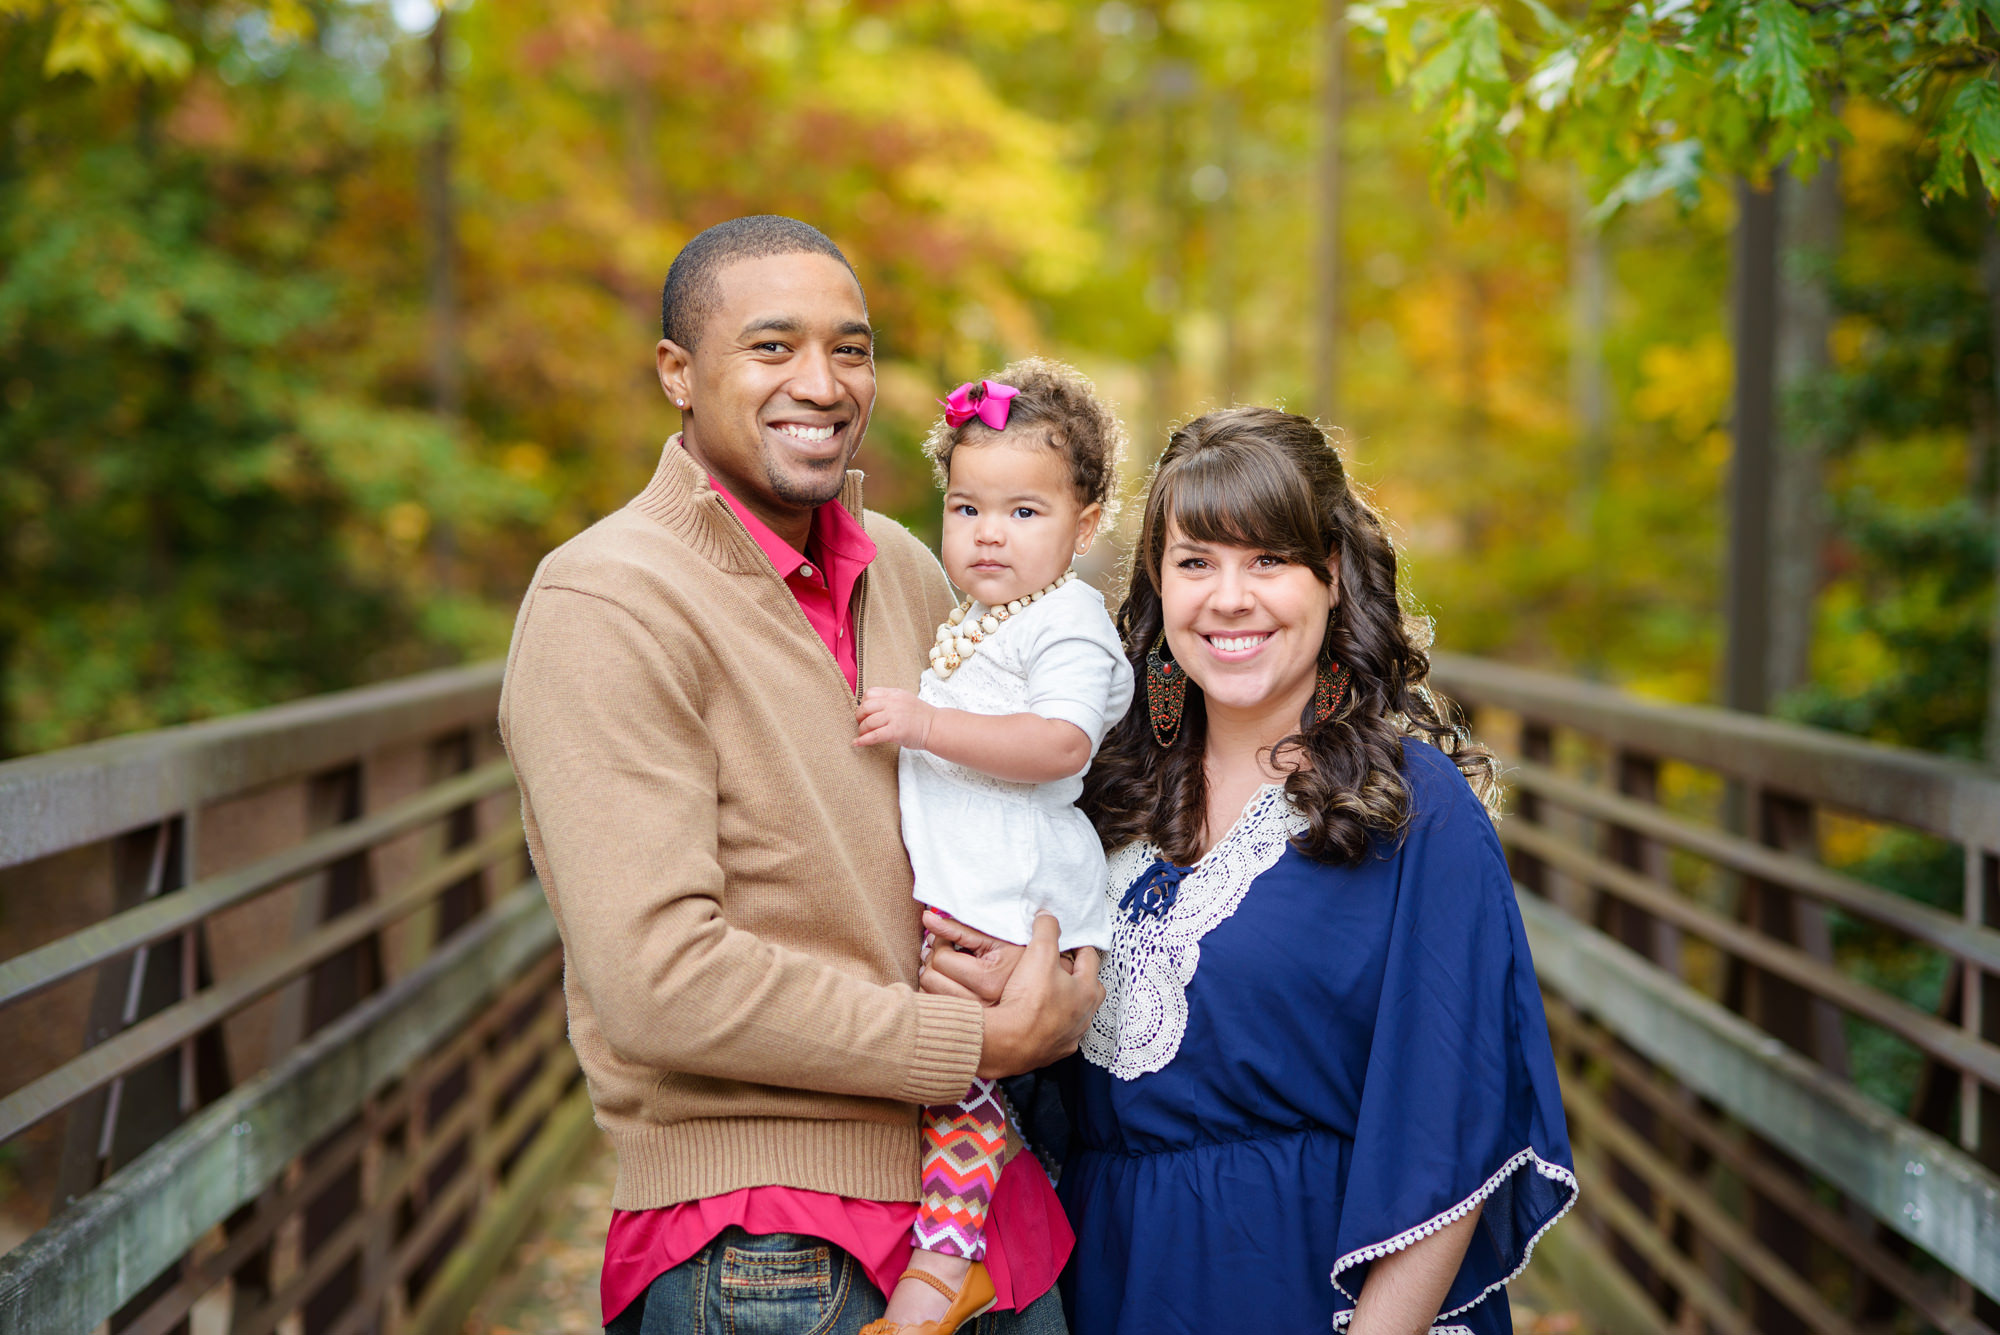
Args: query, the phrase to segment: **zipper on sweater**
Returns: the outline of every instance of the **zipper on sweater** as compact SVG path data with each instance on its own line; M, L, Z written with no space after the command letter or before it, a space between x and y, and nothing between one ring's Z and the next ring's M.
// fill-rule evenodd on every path
M721 508L746 542L757 552L764 570L779 586L792 615L831 665L843 688L847 686L846 678L836 657L806 616L796 597L766 557L754 538L729 504L722 500ZM863 665L861 633L861 609L865 604L865 591L868 573L865 568L857 582L855 594L855 637L857 664L857 685L853 693L857 704L863 687ZM838 500L827 503L839 504Z
M857 665L856 681L854 693L857 704L866 690L865 667L867 659L864 650L864 633L869 572L865 567L857 580L853 596L852 609L853 632Z

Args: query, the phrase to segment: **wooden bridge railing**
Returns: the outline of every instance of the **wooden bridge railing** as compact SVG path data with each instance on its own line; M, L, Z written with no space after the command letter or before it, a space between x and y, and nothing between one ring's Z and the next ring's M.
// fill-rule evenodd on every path
M449 1330L500 1262L526 1212L590 1135L589 1107L564 1038L555 931L522 857L514 786L491 732L499 671L487 665L0 765L0 1231L0 1333L189 1330L333 1332ZM2000 1333L2000 779L1971 767L1723 711L1658 706L1570 679L1441 656L1436 677L1508 760L1512 812L1502 824L1544 986L1585 1186L1579 1221L1551 1233L1541 1256L1617 1335L1635 1331Z
M513 776L492 734L500 670L487 664L0 765L0 1230L0 1324L0 1332L187 1331L195 1324L236 1334L450 1330L505 1253L526 1211L590 1132L589 1108L565 1034L555 930L525 862Z
M1581 1234L1549 1236L1579 1292L1593 1292L1609 1330L1730 1333L1938 1331L1966 1335L2000 1332L2000 938L2000 777L1967 765L1722 710L1651 705L1603 687L1486 662L1439 656L1435 680L1506 759L1511 811L1499 828L1514 866L1558 1052L1584 1189Z

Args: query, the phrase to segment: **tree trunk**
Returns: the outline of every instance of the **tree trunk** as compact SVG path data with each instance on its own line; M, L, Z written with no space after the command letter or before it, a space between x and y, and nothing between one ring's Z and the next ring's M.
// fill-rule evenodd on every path
M1982 275L1986 298L1989 330L1989 375L1993 401L1992 412L1996 434L2000 434L2000 219L1996 219L1986 230L1982 251ZM1997 566L1989 662L1987 704L1983 744L1984 754L1989 764L2000 764L2000 566ZM1993 521L2000 530L2000 467L1995 467L1995 500L1993 508Z
M1236 253L1239 242L1237 225L1238 113L1235 93L1225 96L1218 117L1218 164L1224 172L1224 191L1210 207L1210 278L1212 299L1221 334L1220 400L1228 407L1237 404L1242 396Z
M1829 159L1811 181L1801 182L1784 174L1779 179L1781 282L1776 374L1781 402L1778 448L1774 451L1769 654L1765 687L1773 699L1808 681L1824 524L1825 415L1819 405L1831 364L1830 343L1833 322L1832 273L1841 242L1841 203L1837 159Z
M1463 479L1477 478L1488 455L1488 415L1489 389L1485 382L1488 355L1484 339L1489 299L1483 272L1473 266L1462 275L1460 287L1458 348L1460 393L1456 450ZM1474 562L1485 562L1495 519L1491 489L1475 484L1462 488L1461 530L1464 550Z
M1346 0L1326 0L1324 8L1318 197L1316 290L1312 378L1314 413L1323 424L1338 425L1340 380L1339 351L1340 313L1340 226L1343 185L1341 155L1344 118L1344 85Z
M621 57L627 164L633 210L649 221L660 218L662 193L656 151L657 97L653 83L658 76L650 32L636 0L621 0L617 10L617 27L626 37Z
M449 86L449 13L441 1L428 40L430 58L428 88L436 127L422 154L421 185L428 245L427 280L431 347L430 367L433 411L448 424L457 424L463 413L463 391L459 350L455 203L451 180L455 145ZM437 586L448 589L453 586L456 552L455 531L449 515L433 513L429 546Z
M1587 595L1593 619L1601 623L1608 610L1609 592L1605 585L1609 562L1605 529L1604 488L1609 459L1608 402L1604 348L1607 317L1607 258L1603 232L1589 220L1589 202L1580 180L1574 184L1570 244L1571 341L1569 363L1571 412L1576 432L1572 523L1583 539L1588 562ZM1591 636L1580 669L1589 678L1603 675L1600 636Z
M1729 708L1762 713L1768 702L1771 593L1770 584L1772 463L1775 417L1778 239L1776 189L1758 188L1746 180L1737 184L1739 212L1735 235L1733 324L1735 375L1730 479L1728 556L1725 571L1725 621L1724 702Z
M422 191L428 246L428 293L431 341L431 385L434 410L441 416L455 420L462 412L462 389L457 334L457 247L452 172L455 145L449 90L449 14L441 5L428 38L430 60L428 87L436 127L423 152Z
M16 755L14 715L10 685L16 654L16 634L6 626L4 614L0 614L0 762ZM6 554L0 549L0 587L19 587L8 582Z
M1159 118L1158 169L1153 186L1156 192L1156 224L1154 268L1148 294L1149 306L1166 318L1161 335L1148 361L1150 423L1145 426L1147 443L1141 462L1148 464L1164 449L1179 399L1179 325L1188 301L1188 251L1191 231L1186 153L1189 109L1201 90L1200 71L1171 38L1172 28L1162 20L1158 26L1166 36L1153 75L1152 94Z

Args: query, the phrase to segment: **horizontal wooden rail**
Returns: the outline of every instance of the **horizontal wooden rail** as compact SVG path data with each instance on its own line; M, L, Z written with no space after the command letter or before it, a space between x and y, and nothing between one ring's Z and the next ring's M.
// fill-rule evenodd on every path
M1666 1162L1619 1119L1611 1115L1585 1083L1577 1082L1563 1092L1572 1132L1601 1151L1607 1151L1695 1226L1731 1263L1775 1295L1818 1335L1862 1335L1859 1330L1827 1304L1811 1285L1765 1247L1698 1184L1690 1182L1676 1166ZM1610 1180L1600 1175L1600 1190L1616 1191Z
M269 1335L330 1274L371 1237L391 1229L402 1200L442 1161L458 1153L483 1104L494 1099L496 1081L489 1078L449 1123L432 1129L425 1152L400 1164L379 1188L374 1206L356 1213L336 1235L313 1253L312 1263L244 1322L240 1335ZM469 1171L460 1171L444 1194L430 1198L422 1224L398 1242L387 1267L393 1277L400 1279L434 1248L442 1233L460 1220L478 1192L480 1171L491 1172L498 1157L496 1146L509 1144L529 1122L549 1115L565 1090L579 1078L576 1063L566 1048L558 1048L539 1057L542 1073L506 1114L506 1120L488 1134L470 1155ZM364 1329L374 1321L365 1304L357 1304L334 1332ZM559 1032L563 1023L558 1013L554 1029Z
M381 1130L381 1119L366 1116L331 1142L318 1147L312 1163L303 1170L296 1181L274 1190L256 1203L252 1218L218 1249L196 1259L171 1291L159 1299L119 1335L171 1335L203 1294L222 1282L257 1251L269 1245L272 1235L286 1218L296 1214L354 1164L371 1135Z
M500 829L421 873L397 893L344 914L276 953L259 959L247 969L147 1018L0 1100L0 1141L9 1138L115 1078L168 1051L368 935L425 907L442 891L482 868L498 863L520 849L522 834L518 822Z
M2000 970L2000 932L1889 892L1816 863L1674 815L1661 808L1565 778L1548 767L1527 761L1508 765L1507 779L1511 786L1558 806L1697 855L1716 865L1797 891L1819 901L1894 929L1911 939L1933 945L1988 968Z
M1518 896L1540 978L1571 1005L1599 1020L1635 1051L1788 1153L1865 1208L1886 1226L1922 1247L1987 1295L2000 1301L2000 1179L1958 1148L1873 1103L1863 1094L1616 942L1570 918L1532 893Z
M266 859L164 895L41 947L0 963L0 1007L144 945L186 930L211 914L243 902L441 818L477 799L510 789L514 782L510 763L502 759L436 785L386 811L334 827Z
M500 1199L481 1214L476 1235L460 1249L426 1291L422 1303L409 1322L413 1335L442 1335L457 1330L534 1218L535 1209L597 1135L588 1089L577 1088L549 1116L549 1125Z
M450 1330L502 1260L532 1202L591 1135L587 1100L565 1045L556 933L533 883L506 895L522 834L496 801L513 783L491 730L502 669L489 664L0 765L0 869L33 894L77 881L70 935L0 962L0 1012L23 1024L63 1016L36 1050L36 1078L0 1097L0 1143L41 1154L37 1201L81 1198L0 1262L0 1331L90 1329L109 1319L139 1335L171 1335L221 1285L233 1291L232 1335L269 1335L304 1320L324 1335ZM1512 812L1499 830L1519 879L1587 1186L1573 1264L1608 1272L1595 1287L1626 1330L1756 1331L1791 1321L1833 1335L1921 1325L1949 1335L2000 1335L1983 1293L2000 1302L2000 1176L1976 1160L2000 1071L1990 1000L2000 985L2000 778L1974 767L1727 711L1659 705L1549 674L1439 655L1434 683L1469 706L1494 744L1518 722ZM1819 863L1898 827L1922 838L1909 845L1967 890L1960 916ZM1920 1078L1881 1074L1854 1035L1883 1033L1928 1062ZM1921 990L1854 964L1881 959L1928 969ZM1848 1070L1894 1082L1898 1114L1857 1090ZM63 1136L17 1134L68 1106ZM1816 825L1823 809L1859 817L1855 827ZM1682 793L1680 767L1708 772L1699 789ZM272 1068L231 1090L228 1073Z
M1609 1224L1616 1235L1663 1275L1712 1327L1726 1335L1760 1335L1756 1329L1708 1277L1663 1237L1658 1229L1615 1190L1595 1193L1592 1210ZM1608 1166L1583 1148L1575 1154L1580 1181L1602 1182L1609 1180ZM1697 1324L1686 1328L1705 1329Z
M1584 1051L1611 1073L1618 1096L1641 1103L1677 1136L1683 1137L1738 1177L1754 1192L1780 1205L1854 1265L1858 1273L1890 1290L1943 1335L1991 1335L1990 1328L1966 1315L1934 1279L1916 1274L1904 1259L1883 1248L1871 1231L1857 1227L1845 1213L1830 1210L1798 1179L1748 1151L1727 1125L1692 1108L1661 1087L1658 1077L1620 1047L1607 1031L1589 1025L1567 1001L1551 996L1547 1009L1551 1032L1558 1042ZM1584 1118L1601 1120L1605 1111L1601 1099L1586 1090L1581 1097L1590 1102ZM1627 1143L1630 1152L1658 1154L1656 1147ZM1569 1104L1583 1082L1565 1085L1565 1104Z
M1976 766L1923 753L1886 747L1831 732L1729 710L1643 701L1616 689L1555 674L1441 652L1434 656L1433 686L1452 698L1581 731L1621 749L1686 761L1750 783L1881 820L1907 825L1959 842L2000 848L2000 778Z
M366 1100L463 1027L507 982L558 945L555 927L539 888L528 882L441 947L412 974L360 1004L261 1076L224 1095L0 1261L0 1335L89 1330L110 1317L241 1207L253 1201L292 1162L361 1110Z
M1854 1015L1891 1031L1924 1051L2000 1086L2000 1049L1893 996L1856 981L1804 951L1723 918L1641 874L1587 852L1540 826L1509 821L1501 829L1502 844L1518 849L1720 947L1736 957L1793 982Z
M342 764L388 743L468 725L491 728L503 663L491 662L441 671L224 718L115 739L0 764L0 868L6 868L147 825L211 801Z

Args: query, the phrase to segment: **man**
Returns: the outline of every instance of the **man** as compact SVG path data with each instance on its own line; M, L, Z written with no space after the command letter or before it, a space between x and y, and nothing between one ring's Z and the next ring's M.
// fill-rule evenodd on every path
M570 1034L619 1164L602 1291L608 1328L620 1332L738 1329L852 1332L879 1315L905 1260L919 1182L918 1106L960 1097L973 1077L1018 1074L1073 1050L1101 998L1093 954L1062 962L1047 918L996 1006L916 991L919 914L899 833L894 749L854 747L856 693L874 683L914 689L929 641L953 602L936 561L908 532L861 507L859 474L846 470L866 430L875 390L871 326L854 271L826 236L792 219L752 216L704 231L675 259L663 289L658 378L684 421L641 495L545 559L520 610L500 705L500 727L520 779L529 847L562 934ZM981 1319L981 1331L1061 1331L1052 1283L1068 1234L1041 1173L1007 1173L994 1207L995 1280L1016 1312Z

